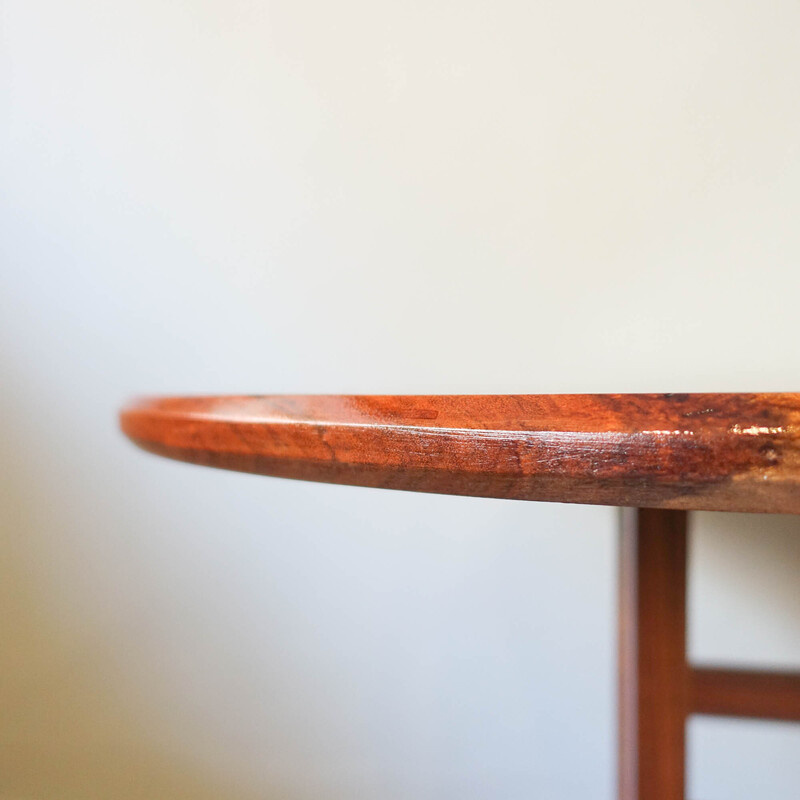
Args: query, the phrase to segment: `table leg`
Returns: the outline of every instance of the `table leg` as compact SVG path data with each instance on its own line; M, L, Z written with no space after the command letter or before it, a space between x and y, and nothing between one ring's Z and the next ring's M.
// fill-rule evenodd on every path
M620 556L619 721L619 800L685 800L685 733L687 713L688 673L686 650L686 591L687 513L682 511L646 509L623 509Z

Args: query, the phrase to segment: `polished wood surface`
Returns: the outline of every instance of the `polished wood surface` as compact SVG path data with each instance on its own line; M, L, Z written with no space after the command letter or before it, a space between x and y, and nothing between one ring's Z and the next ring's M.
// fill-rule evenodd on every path
M685 512L653 509L624 509L620 535L619 696L619 800L684 800L685 780L685 726L688 709L688 667L686 661L686 594L687 516Z
M690 710L695 713L725 716L746 717L800 722L800 673L777 671L773 672L694 667L690 672Z
M800 393L744 394L426 396L247 396L144 399L129 404L121 414L122 429L139 446L160 455L204 465L289 478L440 493L535 500L665 508L800 513Z

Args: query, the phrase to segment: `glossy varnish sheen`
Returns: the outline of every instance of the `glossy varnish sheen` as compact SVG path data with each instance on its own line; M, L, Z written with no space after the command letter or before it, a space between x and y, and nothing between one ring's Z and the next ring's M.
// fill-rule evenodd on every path
M133 441L151 452L193 463L281 477L408 490L520 499L668 508L800 513L800 393L746 394L422 396L248 396L146 399L131 403L121 414L122 429Z

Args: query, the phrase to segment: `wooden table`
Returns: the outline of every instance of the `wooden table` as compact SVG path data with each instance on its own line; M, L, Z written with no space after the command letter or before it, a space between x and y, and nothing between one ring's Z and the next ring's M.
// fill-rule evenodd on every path
M800 674L692 668L686 656L686 542L688 510L800 513L800 393L734 394L433 396L252 396L143 399L129 404L121 414L122 429L138 445L160 455L207 466L305 480L461 495L624 506L620 536L619 737L619 795L622 800L684 800L685 727L688 714L699 713L800 721Z

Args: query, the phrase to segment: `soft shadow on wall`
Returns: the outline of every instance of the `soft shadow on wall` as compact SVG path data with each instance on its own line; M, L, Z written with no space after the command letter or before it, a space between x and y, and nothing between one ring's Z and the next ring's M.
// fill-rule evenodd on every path
M157 705L131 691L125 678L126 656L133 656L139 644L135 632L123 623L115 632L113 615L98 625L99 614L91 613L82 619L59 605L59 594L81 560L85 558L81 581L103 583L101 563L82 547L76 529L90 529L97 520L79 495L87 489L80 477L70 475L75 463L69 442L46 422L30 419L35 405L13 390L13 365L4 363L4 374L12 379L0 396L0 482L3 491L0 506L0 606L2 613L2 638L0 642L0 707L3 721L0 727L0 797L95 799L161 797L217 800L221 797L257 797L243 794L202 763L164 745ZM153 515L135 513L139 503L115 493L123 511L116 520L117 532L110 531L107 516L99 531L109 533L111 548L120 536L135 538L138 524L154 524ZM112 482L92 481L100 518L108 500L102 496ZM102 589L94 594L98 603L104 603ZM291 797L277 792L274 797Z

